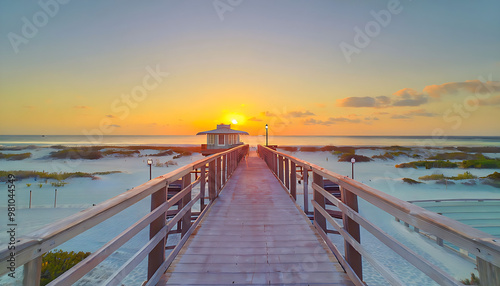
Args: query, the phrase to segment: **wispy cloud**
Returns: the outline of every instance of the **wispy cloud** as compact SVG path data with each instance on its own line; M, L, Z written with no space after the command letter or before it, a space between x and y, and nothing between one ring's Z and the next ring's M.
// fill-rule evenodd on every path
M112 125L107 125L107 127L112 127L119 128L122 126L115 124L110 124Z
M391 118L394 119L409 119L412 117L405 115L392 115Z
M255 117L252 117L247 120L250 121L261 122L262 120Z
M77 105L72 108L79 109L90 109L90 107L81 105Z
M479 80L469 80L462 82L451 82L438 85L427 85L421 93L411 88L404 88L393 93L392 96L380 96L374 97L370 96L358 97L348 97L337 100L337 106L344 107L370 107L374 108L397 107L414 107L423 105L429 102L429 97L438 98L445 94L454 94L462 90L467 92L477 94L475 93L483 94L500 92L500 81L492 81L482 82ZM486 99L483 103L489 102ZM496 102L494 99L492 102Z
M390 117L393 119L410 119L416 116L421 117L434 117L438 116L438 114L426 111L425 109L415 109L417 110L412 110L403 114L395 114Z
M314 116L315 114L309 111L301 112L303 111L292 111L287 113L287 115L291 117L298 118L310 116Z
M477 93L484 94L489 93L500 92L500 81L492 81L482 82L479 80L467 80L463 82L450 82L438 85L431 85L427 86L422 90L431 96L437 98L444 94L454 94L461 90L466 91L470 93Z
M479 104L485 106L500 105L500 95L496 95L498 96L493 96L493 97L482 100L479 100Z
M344 117L339 117L333 118L335 117L331 117L324 121L322 120L317 120L313 118L307 119L302 122L306 125L326 125L326 126L339 123L359 123L362 121L359 119L351 119Z
M374 97L364 96L366 97L349 97L337 100L337 105L341 107L386 107L390 102L390 98L386 96L382 96Z
M118 118L116 116L109 114L104 116L107 116L105 117L112 118Z

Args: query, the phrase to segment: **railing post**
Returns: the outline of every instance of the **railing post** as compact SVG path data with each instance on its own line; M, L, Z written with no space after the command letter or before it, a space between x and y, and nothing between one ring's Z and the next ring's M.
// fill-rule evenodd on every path
M302 169L303 170L302 175L303 173L303 186L304 204L304 211L307 215L309 211L308 203L309 205L308 194L308 172L307 167L306 169L304 165Z
M285 186L289 191L290 187L290 173L289 164L289 160L288 158L284 158L285 162Z
M42 261L42 256L40 256L24 264L24 270L23 285L32 286L39 286L40 284L41 273Z
M182 189L184 189L189 187L190 189L182 199L183 204L182 202L183 207L187 205L191 200L191 173L190 173L182 177ZM187 232L191 226L191 209L189 209L184 215L182 218L181 237L185 237L184 236Z
M345 241L345 256L348 263L360 279L362 280L362 259L361 254L354 249L350 244ZM342 215L344 228L356 241L360 242L360 228L358 223L353 220L343 213ZM355 211L358 212L358 203L357 196L343 187L340 187L341 193L341 201Z
M278 170L278 177L282 183L284 183L283 174L284 174L283 165L283 156L279 155L278 156L278 165L279 163Z
M291 169L290 176L290 193L294 200L295 202L296 200L296 167L295 162L291 160L290 163L290 171Z
M221 157L219 156L216 160L216 190L217 196L218 196L221 189Z
M209 162L209 168L208 177L209 181L208 182L209 198L210 202L213 202L216 197L216 164L215 160L213 160Z
M222 184L225 184L226 183L226 179L227 163L227 156L225 155L223 156L222 157L222 165L223 163L222 170Z
M205 207L205 203L206 183L206 167L204 164L200 169L200 194L201 192L200 199L200 211L203 211Z
M314 219L318 226L327 234L326 219L318 210L314 209ZM313 199L321 208L325 209L325 199L323 195L319 192L318 191L313 189ZM313 171L313 182L317 185L323 188L324 184L322 176L318 174Z
M480 285L484 285L499 286L500 284L500 269L499 267L488 262L478 257L476 257L477 267L479 274Z
M165 253L166 237L164 237L152 250L148 255L148 274L147 278L150 279L165 260ZM151 195L151 212L159 206L167 201L167 187L164 187L159 190ZM154 237L165 225L166 221L166 214L163 214L152 222L150 223L149 237L150 239Z

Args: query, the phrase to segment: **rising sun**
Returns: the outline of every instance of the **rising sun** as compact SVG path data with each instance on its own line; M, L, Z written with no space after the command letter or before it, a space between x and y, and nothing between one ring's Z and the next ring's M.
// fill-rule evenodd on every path
M236 119L232 119L231 123L232 121L232 124L238 124L237 120Z

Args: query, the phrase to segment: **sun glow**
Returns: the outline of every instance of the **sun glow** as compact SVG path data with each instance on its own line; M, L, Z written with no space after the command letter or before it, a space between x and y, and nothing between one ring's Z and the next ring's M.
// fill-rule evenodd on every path
M234 125L238 124L238 121L236 119L232 119L231 123L232 121L232 124L236 124Z

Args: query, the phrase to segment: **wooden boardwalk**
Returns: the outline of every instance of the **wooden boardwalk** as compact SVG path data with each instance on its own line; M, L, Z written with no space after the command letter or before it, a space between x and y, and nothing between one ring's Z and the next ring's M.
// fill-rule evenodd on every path
M252 152L246 161L241 163L204 219L186 243L179 254L160 281L159 285L249 285L353 285L334 256L317 233L311 223L293 202L263 161Z

